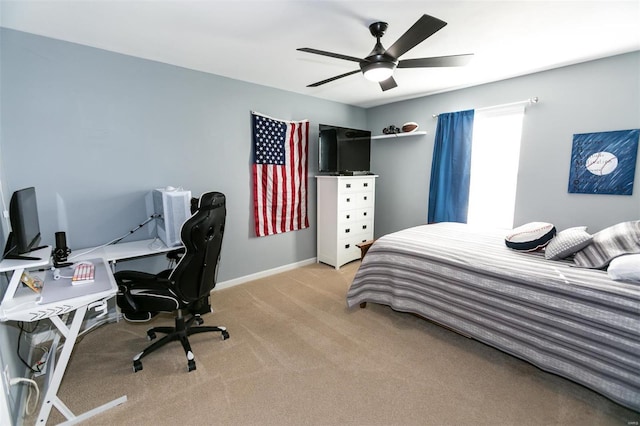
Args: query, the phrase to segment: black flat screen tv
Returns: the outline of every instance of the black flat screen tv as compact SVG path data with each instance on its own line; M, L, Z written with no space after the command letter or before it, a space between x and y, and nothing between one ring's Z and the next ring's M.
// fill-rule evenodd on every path
M330 125L319 124L319 172L322 173L339 175L342 174L365 174L370 172L371 132L366 130L353 129Z
M31 260L39 260L39 258L23 255L37 249L42 248L37 246L41 238L35 188L29 187L14 192L11 198L9 208L9 213L12 230L8 237L3 256L6 259Z

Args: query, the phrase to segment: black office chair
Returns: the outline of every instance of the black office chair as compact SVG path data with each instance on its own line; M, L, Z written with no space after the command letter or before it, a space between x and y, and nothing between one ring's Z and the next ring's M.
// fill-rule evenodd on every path
M188 361L188 371L196 370L196 366L193 353L188 340L190 334L205 332L220 332L224 341L230 336L224 327L202 326L203 321L200 315L211 311L209 300L211 290L215 287L226 216L225 195L218 192L210 192L202 195L197 210L183 225L181 231L181 239L185 247L185 252L180 258L174 269L165 270L156 275L137 271L121 271L114 274L118 286L117 303L125 319L133 322L148 321L160 312L176 312L175 327L155 327L148 330L147 335L150 340L156 339L156 333L163 333L167 335L149 346L133 358L133 366L134 372L142 370L142 358L169 342L180 339ZM189 314L188 320L183 315L183 310Z

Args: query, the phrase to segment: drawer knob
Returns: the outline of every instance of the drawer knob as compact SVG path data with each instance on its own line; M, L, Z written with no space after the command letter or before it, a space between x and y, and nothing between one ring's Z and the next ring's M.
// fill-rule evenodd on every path
M350 232L350 228L346 228L345 231L345 233L349 233Z
M345 249L348 249L350 246L350 244L346 244L345 247Z
M346 216L346 219L350 219L350 215L348 213Z
M349 183L347 183L346 186L346 188L351 188L351 184Z
M364 200L367 200L367 196L364 196Z
M364 187L368 187L368 183L364 183Z
M362 229L366 229L367 227L367 225L363 225L362 228Z
M366 216L367 216L367 212L364 212L363 215Z
M346 202L350 202L350 198L348 198L347 197Z

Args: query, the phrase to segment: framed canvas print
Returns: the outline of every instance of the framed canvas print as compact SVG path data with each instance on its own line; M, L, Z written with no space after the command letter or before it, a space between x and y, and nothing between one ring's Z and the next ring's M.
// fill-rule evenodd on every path
M573 141L568 189L569 193L599 194L632 195L635 174L636 162L640 129L578 134L573 134Z

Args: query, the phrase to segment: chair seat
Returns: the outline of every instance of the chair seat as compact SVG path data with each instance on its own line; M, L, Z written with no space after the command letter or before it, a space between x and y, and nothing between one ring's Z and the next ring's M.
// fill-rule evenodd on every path
M117 282L128 287L126 292L122 291L117 294L117 303L126 319L131 319L138 321L145 317L151 318L146 314L161 312L172 312L178 309L182 309L186 306L168 286L168 282L165 277L166 271L157 275L134 271L121 271L114 274Z

